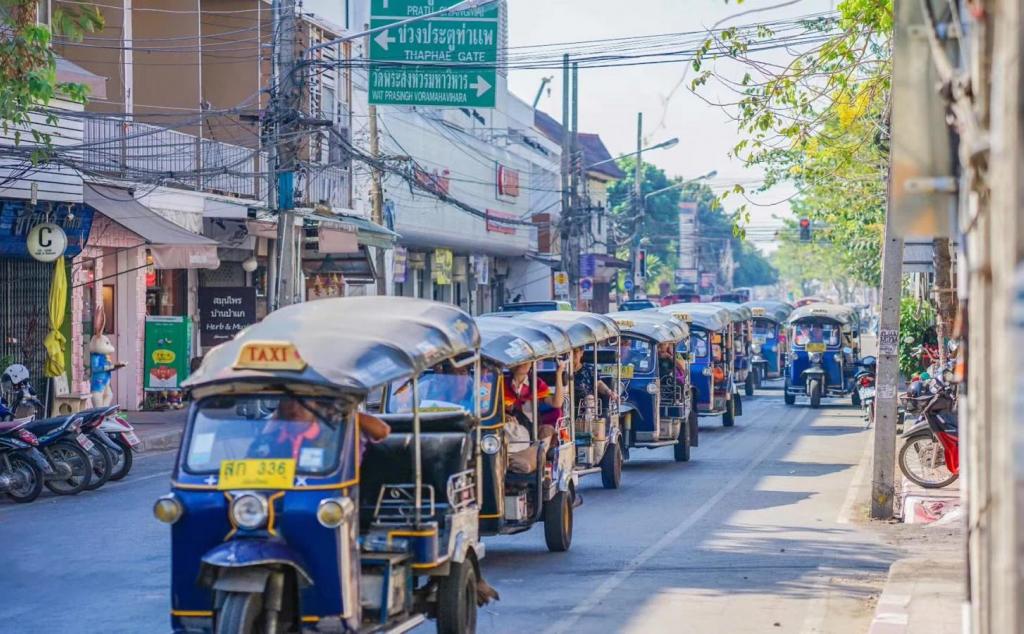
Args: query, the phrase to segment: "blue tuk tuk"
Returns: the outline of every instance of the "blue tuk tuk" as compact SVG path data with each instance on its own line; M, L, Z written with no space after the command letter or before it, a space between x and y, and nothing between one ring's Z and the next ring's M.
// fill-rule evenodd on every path
M558 328L508 313L500 316L478 317L476 321L482 337L481 352L484 364L479 394L482 414L481 439L483 469L480 520L481 532L486 535L514 534L526 531L543 521L546 544L551 552L567 551L571 546L577 477L574 471L575 453L573 420L563 411L553 411L545 420L553 421L557 434L542 438L540 423L544 415L541 392L538 388L542 374L550 375L555 368L556 360L571 355L571 343ZM523 412L518 412L505 398L508 383L514 380L516 369L527 365L526 378L530 400Z
M753 321L752 352L753 356L751 361L755 386L759 388L766 380L780 378L784 369L787 347L786 343L785 324L793 309L791 305L785 302L769 300L751 301L743 305L751 310Z
M615 489L620 487L623 458L621 442L621 430L618 401L601 396L598 389L601 382L617 394L621 393L621 369L619 363L619 331L614 321L606 315L576 311L551 311L529 315L527 319L552 326L560 330L570 342L572 349L583 351L581 368L569 367L571 377L579 370L590 372L595 379L591 394L575 394L575 381L569 380L569 397L572 408L570 418L573 422L573 438L576 448L576 473L578 477L600 473L604 488Z
M753 396L755 387L751 363L752 353L752 311L747 307L740 304L729 302L715 302L710 304L726 308L732 315L731 336L733 349L735 354L734 361L735 382L737 386L742 385L746 396Z
M784 402L788 405L794 405L797 395L807 395L812 408L818 408L823 397L840 397L851 395L855 405L859 405L858 397L853 380L856 369L859 333L856 328L857 324L853 311L849 307L824 303L812 303L797 308L791 313L788 324L790 351L786 366Z
M699 416L722 416L723 427L732 427L735 423L735 417L742 415L741 401L735 382L735 350L732 331L733 313L723 307L710 304L684 303L663 307L658 310L673 316L678 320L688 322L690 329L690 371L691 383L696 395L696 408Z
M153 514L172 528L171 624L174 632L339 631L352 632L405 631L434 616L439 632L474 632L483 545L478 536L479 414L475 407L428 408L421 376L440 362L479 369L479 333L471 317L454 306L409 298L368 297L321 300L282 308L210 352L186 385L194 400L172 475L171 492L157 500ZM409 406L399 413L375 418L360 411L368 393L382 385L409 381Z
M654 311L609 313L619 327L623 353L621 360L625 399L620 409L623 431L622 448L628 461L630 448L654 448L673 445L675 461L684 463L690 459L690 450L698 443L698 424L694 390L690 382L690 369L688 360L689 326L669 314Z

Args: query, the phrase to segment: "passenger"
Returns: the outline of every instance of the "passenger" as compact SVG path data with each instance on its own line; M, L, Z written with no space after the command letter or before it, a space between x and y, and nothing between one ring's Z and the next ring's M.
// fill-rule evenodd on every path
M595 382L597 387L598 396L603 397L615 402L619 401L619 395L601 380L595 378L592 368L584 363L585 353L583 347L573 349L574 395L578 402L588 395L594 394Z
M680 356L675 354L672 343L663 343L658 346L658 359L659 377L663 384L672 379L681 384L685 379L686 373L686 367Z
M504 383L504 400L507 413L518 419L522 417L529 419L532 415L533 392L530 384L533 364L525 363L510 367L510 375ZM565 398L565 392L563 381L565 362L558 360L556 370L556 384L554 394L552 394L549 386L539 376L537 380L536 393L538 401L547 405L556 412L560 412ZM556 429L551 418L539 421L538 434L538 439L542 439L556 435Z

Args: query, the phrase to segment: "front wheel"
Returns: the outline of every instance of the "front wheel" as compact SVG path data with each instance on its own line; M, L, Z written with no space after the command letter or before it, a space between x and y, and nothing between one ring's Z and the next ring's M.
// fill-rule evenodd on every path
M620 488L623 461L623 457L620 445L621 437L619 443L608 445L600 463L603 488L610 489L616 489Z
M791 406L795 404L796 395L789 392L790 384L787 376L784 382L784 402L787 406Z
M744 391L745 395L749 397L754 395L755 387L755 380L754 375L757 369L751 369L748 373L745 380L744 387Z
M113 481L118 481L126 477L132 468L133 464L133 450L130 444L119 434L112 438L119 447L121 451L113 456L114 460L113 471L110 478Z
M691 440L691 436L689 428L689 423L687 420L686 425L687 429L685 429L680 433L676 443L673 447L674 453L674 460L677 462L686 462L690 461Z
M214 634L251 634L259 633L264 631L263 623L259 618L262 611L263 597L261 593L233 592L226 592L219 610L215 613L215 625Z
M724 427L732 427L735 423L735 397L727 399L726 404L726 410L723 414L722 419L722 423Z
M45 453L56 471L62 471L67 467L71 476L63 480L52 480L45 482L45 486L54 493L61 495L74 495L80 493L91 481L93 467L88 454L76 442L69 440L61 440L45 449Z
M699 417L696 408L696 399L694 399L692 403L687 421L687 425L690 437L690 448L699 446Z
M573 519L572 496L570 491L560 491L550 500L545 502L543 511L545 540L550 552L564 552L570 549L573 532Z
M114 463L113 452L105 445L96 439L90 438L93 442L93 447L88 452L92 465L92 476L88 485L86 485L85 490L95 490L99 488L111 479Z
M943 488L950 485L958 479L958 475L951 472L946 464L944 447L934 438L930 431L923 431L907 438L900 450L898 457L899 466L904 475L910 480L921 487L931 489Z
M754 385L755 389L761 389L763 385L764 377L764 371L763 366L758 365L753 369L754 381Z
M34 501L41 493L43 486L43 475L39 468L30 460L20 455L10 455L9 459L11 470L9 474L13 481L7 492L8 496L17 503L26 503Z
M809 381L808 389L810 401L810 407L817 410L820 406L821 398L821 385L820 381L816 379L813 379Z
M437 634L471 634L476 631L477 609L477 576L473 561L466 560L460 563L452 563L448 575L440 579L438 589L437 620Z

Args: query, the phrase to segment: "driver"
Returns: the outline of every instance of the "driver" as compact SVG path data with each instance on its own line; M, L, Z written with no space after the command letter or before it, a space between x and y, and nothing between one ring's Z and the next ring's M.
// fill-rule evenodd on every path
M330 433L324 429L325 425L312 402L294 398L282 398L260 437L256 440L250 453L264 458L290 458L298 461L302 448L326 448L331 442ZM390 433L390 428L383 420L364 412L357 412L357 419L362 438L361 445L364 450L366 442L377 443L385 439Z

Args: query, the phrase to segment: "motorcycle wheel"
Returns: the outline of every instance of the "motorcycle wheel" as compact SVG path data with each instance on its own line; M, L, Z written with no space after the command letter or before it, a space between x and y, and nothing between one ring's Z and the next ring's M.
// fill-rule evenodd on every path
M71 468L71 477L64 480L50 480L45 482L45 486L51 491L59 495L75 495L81 492L89 484L92 474L92 466L87 452L75 442L71 440L61 440L45 448L44 452L47 457L55 466L56 471L58 463L65 463Z
M950 485L958 479L958 474L954 474L946 467L944 448L932 435L930 431L923 431L907 438L900 450L898 457L898 462L901 470L907 479L924 488L933 489L942 488Z
M820 406L821 398L821 382L815 379L810 381L809 386L810 407L817 410Z
M133 464L133 451L130 444L119 434L112 434L111 437L121 450L120 452L111 452L114 462L110 480L114 481L118 481L126 477L132 468Z
M87 452L89 454L92 464L92 477L88 485L86 485L85 490L96 490L110 480L113 469L113 459L112 452L107 446L96 440L91 438L94 444L93 448Z
M853 407L861 407L861 399L859 395L859 392L856 387L855 387L851 395L851 399Z
M31 502L38 498L43 488L43 474L37 466L25 457L16 454L9 457L12 471L11 475L18 480L18 484L7 491L7 495L16 503L26 503Z
M259 593L241 592L226 592L220 608L215 614L215 634L246 634L264 632L263 622L259 618L263 610L263 595Z

